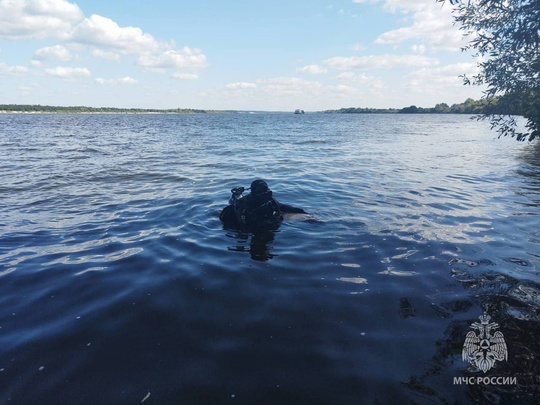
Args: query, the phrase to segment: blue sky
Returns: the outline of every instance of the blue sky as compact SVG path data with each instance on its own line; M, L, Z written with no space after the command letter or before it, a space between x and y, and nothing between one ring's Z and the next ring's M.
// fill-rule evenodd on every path
M401 108L412 104L427 107L443 102L450 104L481 96L481 88L462 85L460 74L475 74L476 62L471 55L459 50L465 43L458 28L452 24L451 5L442 6L434 0L260 0L227 2L214 0L129 0L0 0L0 104L31 104L105 106L113 107L231 109L288 111L298 108L311 111L349 107Z

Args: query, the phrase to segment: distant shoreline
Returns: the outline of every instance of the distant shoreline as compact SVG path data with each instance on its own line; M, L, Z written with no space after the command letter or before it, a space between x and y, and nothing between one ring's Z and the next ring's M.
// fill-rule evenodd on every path
M69 106L70 107L60 106L34 105L3 104L5 105L0 105L0 113L29 114L35 114L39 113L48 114L188 114L211 113L222 113L221 111L192 109L149 109L101 107Z
M0 114L86 114L90 115L105 114L216 114L236 113L241 114L249 114L266 112L273 113L278 112L247 110L214 110L192 109L152 109L130 108L98 107L71 106L25 105L19 104L0 104ZM470 114L498 114L519 115L519 113L503 103L499 102L499 98L478 100L468 99L462 103L450 105L441 103L429 108L418 107L413 105L399 109L393 108L382 109L376 108L365 108L355 107L343 108L336 110L315 111L311 113L350 114ZM288 111L280 111L285 114Z
M165 114L169 115L188 114L212 114L227 113L225 112L218 111L206 112L168 112L164 111L142 112L123 111L115 112L78 112L61 110L51 111L45 111L33 110L29 111L13 110L0 110L0 114L35 114L61 114L84 115L161 115Z

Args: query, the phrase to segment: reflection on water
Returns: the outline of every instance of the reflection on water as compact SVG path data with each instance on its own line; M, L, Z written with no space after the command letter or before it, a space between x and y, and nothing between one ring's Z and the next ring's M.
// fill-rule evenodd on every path
M228 251L243 252L249 252L251 259L259 261L266 261L271 259L275 256L271 252L274 239L277 232L272 230L262 230L252 233L239 231L234 233L230 231L225 235L235 240L236 245L228 247Z
M0 303L0 403L113 403L120 404L145 403L395 403L404 399L420 403L533 403L538 396L540 300L540 147L497 138L484 124L461 116L239 114L207 115L0 115ZM287 203L304 208L311 215L286 218L277 232L247 233L224 229L218 217L234 186L248 183L254 178L266 178ZM486 309L500 326L508 346L508 362L498 362L489 375L518 377L518 386L455 385L452 379L473 374L460 356L469 325Z

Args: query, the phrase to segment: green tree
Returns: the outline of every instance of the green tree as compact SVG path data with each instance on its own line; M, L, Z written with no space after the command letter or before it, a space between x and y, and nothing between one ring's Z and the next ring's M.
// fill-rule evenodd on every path
M450 111L450 107L445 103L438 103L440 104L436 104L433 110L437 113L446 113Z
M482 116L489 119L492 127L501 135L514 137L520 141L540 138L540 0L449 0L455 6L454 17L466 37L471 39L463 50L476 50L475 56L481 57L479 64L480 72L471 78L463 76L465 84L486 85L485 98L489 101L496 98L499 111L505 112ZM527 120L525 132L519 130L514 116L504 114L513 114L522 115ZM447 0L435 0L444 4Z
M419 113L420 111L420 110L417 106L413 105L406 107L400 110L400 113L405 113L409 114L414 113Z

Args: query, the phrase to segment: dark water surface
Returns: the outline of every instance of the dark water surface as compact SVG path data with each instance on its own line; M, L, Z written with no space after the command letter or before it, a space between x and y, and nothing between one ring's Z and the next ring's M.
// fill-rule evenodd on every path
M407 115L242 114L198 115L0 115L0 404L269 404L476 403L533 403L539 394L540 250L540 147L496 138L486 124L463 116ZM234 186L246 186L257 177L265 178L279 201L304 208L311 214L289 216L276 233L251 235L223 229L218 217ZM499 362L486 373L472 371L460 356L466 334L485 309L500 326L508 347L508 360ZM503 386L453 384L455 376L515 376L518 384Z

